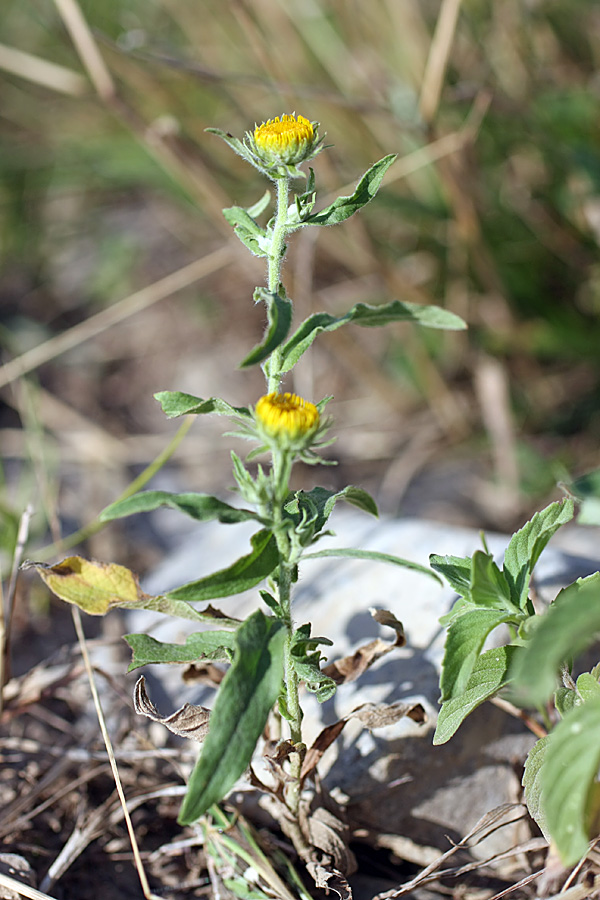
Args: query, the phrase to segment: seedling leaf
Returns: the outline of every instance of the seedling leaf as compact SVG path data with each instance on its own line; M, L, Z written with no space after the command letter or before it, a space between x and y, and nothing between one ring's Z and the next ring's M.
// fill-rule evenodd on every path
M451 622L447 632L440 684L442 701L445 702L452 698L460 697L466 690L472 673L485 641L490 633L501 624L514 620L514 613L494 609L474 608L466 611Z
M468 715L483 702L497 694L508 682L508 669L516 648L510 645L489 650L480 655L476 661L463 693L444 702L439 713L436 730L433 741L435 745L443 744L451 738Z
M566 499L551 504L540 512L535 514L511 539L505 553L504 564L504 574L509 585L513 602L523 610L527 604L530 577L541 553L555 532L573 518L574 505L572 500Z

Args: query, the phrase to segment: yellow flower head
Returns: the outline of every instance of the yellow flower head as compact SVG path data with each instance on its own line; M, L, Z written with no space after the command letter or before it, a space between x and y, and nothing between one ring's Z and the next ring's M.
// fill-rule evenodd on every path
M283 114L281 118L277 117L255 127L254 134L254 140L257 151L269 162L276 160L285 164L295 164L303 160L306 149L311 146L314 139L314 128L310 121L299 114L297 118L293 115Z
M254 158L258 167L279 178L282 169L294 177L302 174L295 166L313 158L322 148L323 143L318 134L318 122L312 122L300 115L284 114L255 126L254 132L246 133L245 146Z
M320 413L315 405L294 394L288 393L281 394L273 392L260 398L255 407L255 415L257 423L265 438L276 442L278 446L299 449L307 446L318 428L320 421Z

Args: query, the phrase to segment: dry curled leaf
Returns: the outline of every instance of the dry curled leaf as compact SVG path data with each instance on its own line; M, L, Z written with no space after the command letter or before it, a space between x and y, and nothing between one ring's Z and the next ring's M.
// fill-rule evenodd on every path
M378 638L360 647L352 654L334 662L323 668L323 673L333 679L338 685L353 682L358 678L379 659L396 648L404 646L406 641L403 625L391 611L381 609L370 609L371 615L380 624L393 629L396 633L396 639L391 643Z
M306 869L313 879L316 887L322 889L328 894L332 892L336 893L341 900L352 900L352 892L347 880L341 873L330 866L312 861L306 864Z
M389 627L395 630L397 637L394 646L400 647L406 645L406 639L403 625L391 611L383 609L370 608L369 612L378 623L384 626Z
M358 678L379 659L394 649L395 645L378 638L359 648L352 654L334 662L322 669L323 673L334 680L338 685L353 682Z
M346 719L341 719L331 725L326 727L322 730L306 753L301 772L301 782L315 769L325 752L337 738L343 729L346 723Z
M420 703L409 703L398 701L391 704L379 703L381 704L365 703L355 708L346 719L357 718L366 728L371 729L384 727L394 724L402 718L407 717L419 724L423 724L427 719L425 710Z
M210 710L187 703L170 715L164 717L160 715L148 697L145 686L145 679L142 675L136 683L133 696L135 712L163 725L173 733L186 738L200 742L205 739L209 729L209 722Z
M352 710L350 714L322 730L306 753L301 772L301 782L315 769L324 753L341 733L345 725L350 719L355 718L369 729L385 727L394 724L402 718L407 717L419 724L426 722L427 716L424 707L419 703L415 703L398 701L391 704L382 704L366 703L361 705Z

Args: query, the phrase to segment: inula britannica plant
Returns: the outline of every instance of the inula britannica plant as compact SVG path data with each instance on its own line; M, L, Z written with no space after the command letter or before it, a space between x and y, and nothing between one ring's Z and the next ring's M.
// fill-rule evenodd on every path
M460 329L466 326L456 315L434 306L422 306L395 300L377 306L359 302L348 310L315 312L302 322L294 322L294 307L281 278L288 240L300 229L339 225L374 198L395 155L378 160L360 179L354 192L318 209L315 173L305 165L324 149L318 123L288 113L257 126L241 140L217 129L209 129L274 184L276 197L272 213L270 190L251 208L230 207L223 212L238 238L252 254L266 260L266 283L255 288L253 300L263 308L267 323L263 340L247 354L240 367L261 366L266 380L265 394L246 407L233 407L225 399L165 391L155 395L167 417L215 415L224 417L227 427L253 444L245 460L232 452L233 474L240 503L234 505L206 493L143 491L111 505L100 516L105 521L164 506L175 508L195 520L228 525L249 521L256 525L249 552L228 567L154 597L143 593L134 574L123 566L70 557L53 566L36 566L45 583L61 598L96 616L115 608L153 610L197 623L198 629L182 644L162 643L143 633L125 636L134 654L129 670L155 663L189 663L208 660L222 661L227 667L210 711L196 708L192 723L169 716L169 726L200 741L202 745L180 813L181 824L193 823L227 795L241 776L249 770L253 785L261 787L250 765L270 717L278 724L269 733L281 735L274 757L280 778L275 787L263 785L284 808L286 829L304 860L318 851L301 815L303 793L314 777L315 762L308 764L302 729L302 691L312 691L321 702L333 695L340 681L324 668L321 647L332 644L327 638L312 636L311 624L294 621L293 590L301 564L322 556L353 557L417 569L434 578L432 570L393 556L349 548L319 550L314 547L327 532L328 518L340 499L376 516L376 503L364 490L351 485L339 490L322 487L290 491L291 469L299 462L310 465L334 465L322 452L329 446L328 431L333 424L325 412L330 396L307 399L295 395L286 383L296 363L319 335L350 325L376 327L396 322L410 322L431 328ZM242 623L233 614L198 604L234 595L257 587L257 609ZM159 719L140 678L134 695L138 711ZM390 614L385 621L393 624L401 641L401 625Z

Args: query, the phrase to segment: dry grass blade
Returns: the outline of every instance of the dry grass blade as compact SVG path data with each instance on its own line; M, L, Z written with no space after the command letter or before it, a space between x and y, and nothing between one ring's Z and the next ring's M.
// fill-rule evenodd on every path
M228 248L223 247L201 258L136 292L68 330L40 344L4 365L0 371L0 388L9 383L126 319L220 269L230 261L231 254Z
M159 900L159 898L151 892L141 857L121 781L110 737L107 728L100 700L83 630L80 613L77 608L72 608L72 615L84 662L103 738L109 758L117 792L120 800L142 889L146 900Z
M45 893L8 876L0 873L0 886L30 900L54 900L56 899Z
M449 56L454 38L461 0L444 0L440 10L422 84L419 107L421 115L425 122L430 123L434 118L438 108Z
M55 0L56 7L69 33L92 82L99 96L105 100L112 98L115 94L115 88L113 80L103 59L86 21L76 0Z
M509 824L514 819L503 821L508 814L514 810L519 810L521 818L525 813L525 807L521 804L508 804L501 805L483 816L467 834L458 842L423 869L417 876L397 888L376 895L372 900L392 900L405 895L421 884L434 880L441 874L440 870L444 862L450 858L458 851L468 846L471 842L478 843L486 837L493 831L505 824Z
M82 96L88 88L87 80L79 74L61 65L42 59L37 56L0 43L0 69L27 80L58 92L73 96Z

